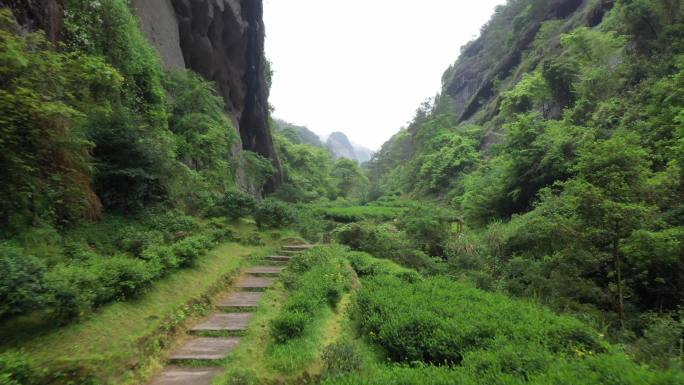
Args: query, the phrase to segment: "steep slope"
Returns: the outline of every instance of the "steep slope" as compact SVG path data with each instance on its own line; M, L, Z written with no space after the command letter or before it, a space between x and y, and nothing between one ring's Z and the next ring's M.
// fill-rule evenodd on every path
M282 131L285 136L291 141L296 144L306 144L321 148L325 147L319 136L307 128L308 127L294 125L285 121L276 118L274 121L275 126L278 131Z
M334 154L335 158L345 158L354 160L357 159L354 147L351 143L348 138L344 133L340 132L334 132L327 138L326 143L326 147Z
M160 53L166 65L171 68L186 67L215 83L225 102L225 108L238 128L243 148L257 153L271 160L279 171L279 166L268 122L268 84L266 62L264 55L264 44L265 28L263 22L263 6L261 1L245 0L241 1L231 0L134 0L133 6L141 20L143 28L150 41ZM281 182L281 174L278 170L270 184L271 191Z
M681 124L684 113L684 5L678 0L514 0L499 8L476 40L463 47L459 60L444 73L442 94L418 110L412 123L387 142L369 168L377 195L398 195L436 199L457 209L467 226L473 230L449 257L493 278L501 281L511 294L540 298L560 309L601 315L612 327L644 334L643 324L636 321L647 312L669 312L677 321L676 309L682 305L684 266L681 240L684 236L684 131Z

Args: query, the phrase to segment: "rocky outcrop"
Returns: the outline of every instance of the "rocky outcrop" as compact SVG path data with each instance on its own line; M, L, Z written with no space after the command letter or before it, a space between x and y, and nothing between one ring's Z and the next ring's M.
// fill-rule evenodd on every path
M163 62L168 68L177 69L186 67L186 65L180 41L179 24L171 0L133 0L131 4L141 21L141 25L144 32L152 44L158 50Z
M132 0L131 5L141 21L142 28L152 45L158 50L165 65L170 68L190 68L208 80L215 82L218 91L225 101L225 108L239 130L243 149L253 151L272 160L278 171L266 188L267 192L274 189L281 183L282 176L269 126L268 89L266 62L264 55L264 42L265 32L262 0ZM21 25L29 29L43 29L51 40L59 40L61 35L63 12L63 0L0 0L0 5L11 8Z
M63 13L63 4L62 0L0 0L0 6L4 7L8 7L12 10L20 25L32 30L40 29L44 30L48 39L54 41L58 40L61 36Z
M243 149L253 151L272 160L278 170L279 166L268 121L268 91L264 53L264 30L262 1L256 0L134 0L133 4L149 40L156 47L165 63L169 68L184 67L194 70L206 79L214 82L219 93L224 98L226 111L232 118L239 131ZM280 184L281 176L279 171L265 189L272 190Z
M225 108L238 128L243 148L260 154L272 160L278 170L280 170L269 126L268 113L268 89L264 53L264 42L263 5L261 0L135 0L134 5L148 38L157 49L169 68L184 66L198 73L206 79L215 82L218 91L225 101ZM282 180L279 171L266 188L272 191Z
M521 62L523 53L529 49L544 21L557 19L570 21L574 18L578 24L590 25L595 24L612 5L612 1L604 0L598 4L585 0L551 0L540 5L533 14L526 15L529 19L523 23L521 28L516 28L516 23L522 20L520 15L498 15L503 19L500 24L508 24L508 30L514 34L505 47L499 35L484 35L464 47L459 61L447 72L444 84L444 94L450 96L452 111L462 121L472 120L478 112L483 112L477 122L490 120L496 114L497 93L495 89L496 82L508 78Z

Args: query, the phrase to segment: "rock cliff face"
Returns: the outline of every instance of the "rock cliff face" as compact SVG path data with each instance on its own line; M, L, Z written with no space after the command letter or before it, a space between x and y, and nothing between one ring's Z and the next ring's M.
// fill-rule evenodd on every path
M134 0L133 5L142 22L143 28L152 44L156 47L168 67L175 68L184 66L195 71L208 80L215 82L220 95L224 97L226 110L238 127L244 149L256 152L272 160L280 170L268 121L268 90L264 44L263 4L261 0ZM272 191L281 181L281 176L278 172L266 189Z
M485 29L482 36L464 47L457 63L444 76L444 93L451 98L452 111L462 121L474 120L478 123L489 120L497 111L497 92L495 88L496 81L510 77L521 63L522 55L531 45L544 22L551 20L563 20L569 25L595 25L601 21L604 13L612 7L614 0L604 0L598 3L585 0L550 0L532 11L517 12L512 6L508 8L510 14L498 13L494 19L498 25L507 25L505 29L497 30ZM502 44L509 32L515 36L506 45ZM474 118L479 111L479 117Z
M32 30L39 29L45 30L47 36L50 40L57 41L60 37L62 26L62 17L63 11L62 0L0 0L0 6L11 8L19 23L24 26Z
M226 111L233 119L242 140L242 148L258 153L272 160L276 169L280 170L269 126L268 111L268 86L264 44L265 30L263 20L263 0L132 0L131 5L140 19L142 28L152 45L158 50L165 65L170 68L190 68L208 80L215 82L219 93L224 98ZM0 0L0 5L12 8L20 23L30 29L44 29L51 40L59 40L62 27L63 0ZM265 188L268 192L280 184L282 176L279 171Z

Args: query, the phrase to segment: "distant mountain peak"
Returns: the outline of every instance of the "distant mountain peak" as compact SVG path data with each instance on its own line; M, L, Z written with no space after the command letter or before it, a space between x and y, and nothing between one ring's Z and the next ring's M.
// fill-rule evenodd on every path
M332 133L323 139L307 128L303 126L298 126L279 119L274 120L277 130L285 132L289 139L297 143L312 145L318 147L327 148L333 155L334 159L345 158L355 160L361 163L367 162L372 158L374 151L362 146L353 143L344 132L337 131Z

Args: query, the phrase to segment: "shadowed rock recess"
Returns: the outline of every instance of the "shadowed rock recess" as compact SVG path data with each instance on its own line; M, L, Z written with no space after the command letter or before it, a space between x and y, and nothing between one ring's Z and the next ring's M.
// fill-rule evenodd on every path
M279 171L279 166L268 121L268 86L264 44L265 30L263 20L263 5L261 0L134 0L133 5L142 23L143 29L150 41L160 53L165 65L171 68L186 67L198 73L207 80L215 82L219 93L224 98L226 111L239 129L243 149L253 151L271 160ZM280 184L282 176L278 172L266 188L270 191Z

